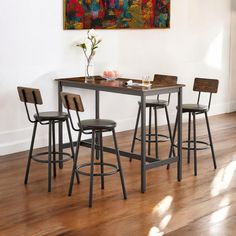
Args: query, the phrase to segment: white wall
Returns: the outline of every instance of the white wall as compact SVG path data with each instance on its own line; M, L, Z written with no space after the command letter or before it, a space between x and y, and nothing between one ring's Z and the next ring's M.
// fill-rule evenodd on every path
M211 114L228 112L230 106L236 99L231 100L229 91L230 83L229 75L230 33L230 0L172 0L171 13L171 28L163 30L99 30L103 40L97 51L95 62L96 66L95 70L99 74L107 67L119 70L123 75L132 78L139 78L144 74L164 73L178 75L179 81L187 86L184 90L184 102L193 101L192 91L192 84L195 76L214 78L218 78L220 82L219 92L213 99ZM1 104L0 111L1 115L0 130L0 155L28 149L31 137L32 125L27 121L23 105L19 101L16 91L16 85L40 87L45 103L42 110L57 109L57 87L54 79L62 77L78 76L84 74L84 60L81 50L72 46L73 41L84 36L87 31L63 31L63 10L62 1L54 0L12 0L1 2L0 27L0 98ZM104 93L101 98L101 116L115 119L118 123L118 130L133 129L137 110L137 98L135 97ZM83 98L87 112L83 117L90 117L94 115L93 93L88 91L76 90ZM37 138L37 146L46 145L47 130L41 128ZM171 114L175 114L174 102L170 109Z

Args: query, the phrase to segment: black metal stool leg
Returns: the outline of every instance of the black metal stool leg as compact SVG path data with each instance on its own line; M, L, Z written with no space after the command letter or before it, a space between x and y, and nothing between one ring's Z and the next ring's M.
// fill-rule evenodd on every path
M56 122L52 121L52 130L53 144L53 176L56 177L56 155L55 151L56 153L55 140L55 123Z
M152 154L151 153L151 136L152 132L151 127L152 126L151 123L152 118L151 120L152 116L152 107L149 107L149 125L148 140L148 155Z
M63 121L59 121L59 140L61 136L62 139L60 144L60 141L59 144L59 161L60 159L59 164L59 168L62 169L63 169L63 154L62 156L63 148Z
M32 136L30 148L28 158L26 171L25 175L24 184L27 184L28 183L28 179L30 167L31 161L33 150L33 149L35 138L37 127L38 122L35 122L34 125Z
M67 130L70 144L71 150L71 152L73 160L75 159L75 155L74 150L72 137L70 129L69 122L70 121L66 120ZM77 183L80 183L79 175L77 171L76 172Z
M115 131L113 128L112 131L114 142L116 153L118 166L120 174L121 184L122 184L122 188L124 199L127 199L127 195L125 185L123 173L122 167L121 166L120 157L117 141Z
M48 151L48 192L51 192L51 145L52 133L51 135L52 131L52 121L49 121L49 133L48 140L49 138Z
M79 131L77 143L76 148L75 155L74 157L72 170L70 182L69 191L68 196L71 196L73 188L74 180L74 176L76 172L77 174L77 164L78 156L79 152L80 144L82 133L83 132Z
M93 193L93 185L94 169L94 160L95 144L95 132L93 129L92 136L91 152L91 159L90 174L90 183L89 198L89 207L92 207Z
M207 127L208 133L210 144L212 155L212 156L214 167L215 170L217 167L216 160L214 152L214 149L212 139L210 128L209 123L207 112L205 112L205 115Z
M157 156L159 156L158 151L158 131L157 116L157 109L158 108L154 107L155 121L155 145L156 159L160 158Z
M191 141L191 112L189 112L188 127L188 143L187 158L187 162L189 165L190 161L190 155Z
M99 141L100 137L99 139L99 133L96 133L95 136L95 144L99 146ZM95 150L96 155L94 156L96 156L96 160L99 160L99 151L100 150L96 149Z
M196 115L194 111L193 114L193 132L194 148L194 175L197 176L197 151L196 147L197 149L196 144Z
M103 143L102 132L101 130L99 134L100 138L100 143L99 141L100 145L100 160L101 174L102 174L101 177L101 189L104 189L104 178L103 174L104 172L103 157Z
M177 112L175 123L173 134L172 141L171 140L171 145L169 153L169 157L170 159L173 152L174 146L174 142L176 134L177 128L178 117L178 113ZM170 165L169 163L167 166L167 169L169 169Z
M169 117L167 106L163 107L165 108L165 112L166 116L168 129L170 141L171 145L173 142L173 138L171 128ZM173 156L176 156L175 153L174 147L173 149Z
M139 107L136 121L134 133L133 138L131 150L132 154L133 153L135 144L135 142L137 134L138 125L140 117L141 111L141 105L139 105ZM132 159L133 158L130 158L130 162Z

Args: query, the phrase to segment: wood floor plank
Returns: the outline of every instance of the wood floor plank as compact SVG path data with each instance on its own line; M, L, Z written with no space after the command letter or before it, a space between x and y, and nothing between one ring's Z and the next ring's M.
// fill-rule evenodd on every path
M235 235L236 223L236 113L231 113L210 117L210 122L217 160L218 169L214 171L210 150L198 151L198 177L193 176L193 159L189 165L186 162L186 152L183 152L183 178L182 182L177 182L176 177L177 173L176 164L172 164L169 172L165 167L149 170L147 174L147 190L145 194L140 193L140 163L136 159L131 162L126 158L121 158L125 177L128 199L123 201L119 175L105 177L105 190L100 190L100 179L95 177L94 186L94 200L92 209L87 208L89 178L81 175L81 184L75 183L72 197L67 197L72 162L67 162L62 170L58 170L57 177L52 179L52 193L47 193L47 165L33 162L30 173L28 186L23 184L27 156L27 152L16 153L0 158L0 235L30 235L44 236L48 235L85 236L111 236L134 236L189 235L193 236L210 235ZM119 147L123 150L129 150L131 144L133 131L126 131L118 134ZM206 141L208 140L205 122L203 119L197 119L197 136ZM90 159L90 150L82 146L79 158L82 163ZM161 159L167 155L169 148L168 143L161 143L160 148ZM115 163L114 155L106 153L104 159L108 162ZM105 137L105 145L114 145L110 137ZM135 152L140 152L140 145L136 144ZM183 127L185 139L187 128L186 123ZM160 127L161 132L166 132L166 127Z

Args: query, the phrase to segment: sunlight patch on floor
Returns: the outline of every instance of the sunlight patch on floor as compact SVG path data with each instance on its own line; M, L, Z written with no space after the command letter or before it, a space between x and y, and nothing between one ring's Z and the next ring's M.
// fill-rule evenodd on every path
M236 170L236 162L235 160L231 162L227 165L227 166L219 170L219 171L215 177L212 183L211 188L211 194L213 197L219 195L221 192L222 191L228 188L231 182L233 177Z
M153 207L152 213L155 217L156 214L162 217L162 218L159 224L155 224L159 226L153 226L149 231L149 232L148 236L160 236L164 235L164 232L160 231L165 229L169 223L172 217L172 215L167 213L173 201L173 197L168 195L169 196L164 197L160 202Z
M213 213L211 216L210 222L212 223L216 223L221 221L225 219L227 218L225 217L227 217L230 206L227 206Z
M224 207L228 205L229 205L230 201L230 200L228 196L224 196L222 200L221 201L220 200L219 207Z
M170 207L173 200L173 197L171 196L167 196L162 200L155 206L154 207L152 211L153 214L159 213L158 214L161 216L167 212Z
M164 230L166 228L172 217L171 214L169 214L165 216L161 221L159 225L160 229Z
M153 226L149 231L148 236L160 236L164 235L164 232L161 232L159 228L155 226Z

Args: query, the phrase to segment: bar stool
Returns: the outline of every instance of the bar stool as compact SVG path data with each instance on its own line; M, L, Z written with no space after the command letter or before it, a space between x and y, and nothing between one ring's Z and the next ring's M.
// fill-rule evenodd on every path
M197 176L197 151L206 149L210 147L211 149L213 164L215 170L217 167L212 138L209 123L208 116L207 114L210 109L212 94L217 93L219 81L215 79L195 78L193 87L193 91L197 91L198 93L197 104L182 104L182 113L188 113L188 139L182 142L183 144L187 144L187 146L182 145L182 149L187 150L187 162L190 163L190 151L194 151L194 175ZM205 117L208 134L209 139L209 143L199 140L197 140L196 135L196 115L204 113ZM201 93L209 93L208 105L201 105L200 103ZM173 144L171 148L169 156L171 156L173 146L176 147L174 143L176 133L177 123L176 121L173 134ZM191 139L191 115L193 118L193 139ZM176 119L177 121L178 113Z
M42 105L43 103L40 91L39 89L22 87L17 87L18 92L21 102L25 102L24 103L27 115L29 121L34 124L33 132L32 136L27 165L24 182L25 186L28 182L28 178L30 169L31 161L32 160L42 163L48 163L48 192L51 192L51 164L53 164L53 174L56 178L56 163L68 161L74 158L74 152L72 143L72 139L70 130L68 118L68 114L64 112L51 111L49 112L39 112L37 105ZM60 122L66 122L67 128L71 149L71 154L65 152L61 153L56 151L55 138L55 124ZM38 123L42 125L49 125L48 147L48 151L39 153L33 155L33 151L36 133ZM36 112L32 118L30 114L28 104L33 104ZM56 155L58 155L61 154L66 157L62 160L56 159ZM47 160L41 157L47 155ZM77 174L77 180L79 183L79 177Z
M74 178L75 173L91 177L90 178L89 199L88 206L92 208L93 192L93 176L101 176L101 189L104 189L104 177L107 176L112 175L118 172L120 173L120 177L123 193L124 199L128 199L127 198L124 179L120 160L120 156L115 132L116 122L112 120L100 119L94 119L80 120L79 112L84 112L84 107L80 95L73 94L61 92L61 96L64 107L67 109L72 128L76 131L78 131L78 137L75 154L74 165L73 165L68 195L71 196L73 188ZM103 142L102 133L112 131L114 143L116 156L117 160L117 165L109 163L103 161ZM82 134L92 134L91 153L91 161L88 163L77 165L79 150L81 139ZM94 155L96 147L95 146L95 135L98 134L99 138L100 162L94 162ZM75 127L73 123L70 110L74 110L76 114L78 121L78 128ZM100 173L94 173L94 166L96 165L100 166ZM90 173L84 172L82 168L90 166ZM112 170L109 172L104 172L104 167L106 166L110 167Z
M170 123L169 119L168 110L167 108L170 102L170 99L171 95L169 92L168 99L169 100L164 100L160 99L160 97L158 94L156 99L147 99L146 104L146 108L149 108L149 122L148 127L149 125L148 133L145 135L149 138L145 140L148 144L148 155L152 154L151 153L151 143L155 143L156 160L157 158L158 160L158 142L165 142L172 139L172 135ZM158 134L157 115L157 109L165 109L165 112L166 116L169 135L169 136L162 134ZM175 85L177 82L177 78L176 76L166 75L155 74L154 77L153 83L167 85ZM137 132L141 111L141 102L139 101L138 103L139 107L136 121L132 144L131 148L131 152L133 153L135 145L135 141L137 140L141 141L140 137L137 137ZM155 126L155 131L156 132L152 133L152 108L154 112ZM130 158L131 162L132 158ZM154 137L154 139L151 138ZM158 138L161 137L161 139Z

